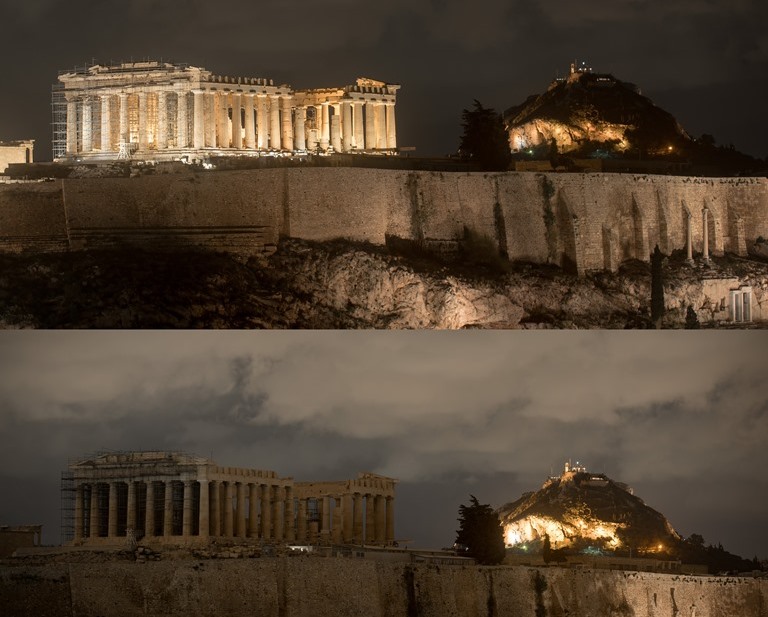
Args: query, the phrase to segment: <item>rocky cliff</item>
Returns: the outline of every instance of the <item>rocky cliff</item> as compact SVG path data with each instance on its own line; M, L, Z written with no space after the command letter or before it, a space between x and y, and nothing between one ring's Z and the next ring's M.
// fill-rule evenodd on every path
M510 265L480 244L458 261L443 261L426 254L393 255L381 247L345 242L314 243L286 239L272 256L242 262L226 254L190 251L156 251L122 248L63 253L0 255L0 327L99 328L543 328L641 328L649 326L650 270L648 264L633 262L616 273L600 272L577 278L553 266ZM762 263L718 257L710 267L687 265L682 259L671 260L666 269L666 327L682 327L689 304L696 309L702 326L713 326L728 318L728 289L741 283L752 285L753 320L765 319L768 299L768 270Z
M3 614L12 617L121 617L144 616L185 617L241 617L257 615L288 617L433 617L492 617L508 615L595 617L763 617L768 614L768 581L745 578L713 578L612 571L573 570L556 568L447 566L395 564L348 558L287 557L258 559L90 563L64 563L34 566L0 565L0 604Z
M548 479L541 488L501 507L498 512L505 531L505 540L508 547L541 542L546 535L554 548L586 549L614 551L631 548L644 554L669 554L681 539L663 515L648 506L625 485L615 482L603 474L594 474L581 470L567 471L558 477Z

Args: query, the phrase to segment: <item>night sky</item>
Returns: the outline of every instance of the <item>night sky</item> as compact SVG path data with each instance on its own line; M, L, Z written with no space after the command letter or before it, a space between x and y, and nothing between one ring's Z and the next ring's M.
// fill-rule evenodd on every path
M220 465L269 469L298 480L342 480L366 470L398 478L396 536L412 546L443 547L454 542L458 507L471 494L496 507L536 488L569 458L633 487L637 496L667 516L681 535L697 534L747 557L768 557L768 448L768 382L765 378L766 336L759 331L699 332L456 332L30 332L0 332L0 524L43 523L45 542L59 542L59 474L71 459L102 449L180 450L212 458Z
M92 62L162 59L204 67L220 75L266 77L301 88L347 85L360 75L402 84L397 105L399 146L415 146L419 155L444 155L456 151L459 136L461 111L476 99L500 111L523 101L528 95L542 92L556 75L565 75L572 59L585 60L596 70L638 84L646 95L676 116L690 135L713 134L718 144L732 144L738 149L761 158L768 156L764 112L768 89L768 4L763 0L591 0L568 2L561 0L387 0L382 2L285 0L0 0L0 57L4 58L0 103L0 139L35 138L37 160L50 160L50 89L59 71Z

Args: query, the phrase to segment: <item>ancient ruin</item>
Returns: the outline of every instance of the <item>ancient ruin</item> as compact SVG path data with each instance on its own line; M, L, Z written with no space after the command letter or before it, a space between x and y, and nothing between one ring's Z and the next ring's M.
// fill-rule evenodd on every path
M333 482L295 482L291 477L279 477L274 471L217 466L213 460L178 452L158 451L102 452L73 463L63 475L62 486L65 540L77 545L111 545L141 540L145 544L201 545L213 539L250 539L280 543L349 543L385 546L394 543L394 501L396 480L371 473L360 473L356 479Z
M132 158L140 160L198 160L214 156L317 152L395 153L396 149L395 101L399 85L360 77L355 84L334 88L295 90L289 85L275 85L273 79L216 75L203 68L153 61L110 65L93 65L62 72L53 90L53 159L94 161Z
M3 174L10 164L23 163L32 163L34 158L34 140L17 140L15 141L0 141L0 174Z

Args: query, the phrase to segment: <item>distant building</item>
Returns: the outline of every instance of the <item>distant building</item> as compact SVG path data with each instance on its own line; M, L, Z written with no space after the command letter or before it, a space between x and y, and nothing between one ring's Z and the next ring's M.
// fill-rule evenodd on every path
M0 558L9 557L18 549L40 546L42 542L42 525L28 525L12 526L2 525L0 528Z
M30 163L34 161L34 140L18 140L16 141L0 141L0 174L4 174L10 164L23 163Z

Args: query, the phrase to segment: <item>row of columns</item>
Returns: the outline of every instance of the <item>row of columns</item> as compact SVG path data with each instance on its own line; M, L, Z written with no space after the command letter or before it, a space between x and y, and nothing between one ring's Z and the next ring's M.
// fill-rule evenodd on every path
M67 153L102 151L109 152L117 150L116 146L131 143L134 132L137 150L176 148L181 149L227 148L253 150L328 150L331 146L337 153L358 150L393 150L397 147L394 102L346 101L294 107L292 95L211 92L204 90L192 90L191 100L187 91L140 92L134 95L126 93L78 96L70 94L67 100ZM94 143L94 106L98 103L100 112L100 138L98 144ZM113 141L113 106L116 102L119 122L118 144ZM314 126L308 130L307 107L315 108ZM169 116L169 95L175 99L175 118ZM176 127L171 136L169 128L172 124ZM149 113L150 107L155 111L151 119ZM137 97L132 104L128 96Z
M182 540L196 536L206 539L210 537L251 538L290 542L313 542L319 539L336 543L391 544L394 540L394 499L390 496L357 493L315 498L303 497L295 500L293 487L232 481L148 480L143 482L123 481L80 483L76 486L75 517L75 541L100 537L115 538L126 537L128 529L143 530L143 537L161 537L182 536Z

